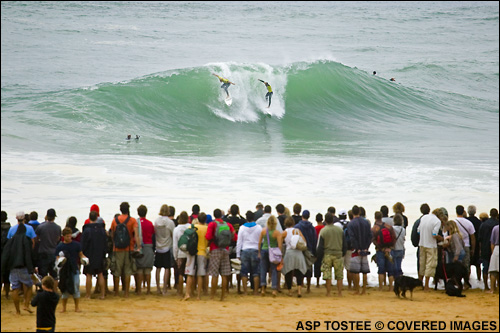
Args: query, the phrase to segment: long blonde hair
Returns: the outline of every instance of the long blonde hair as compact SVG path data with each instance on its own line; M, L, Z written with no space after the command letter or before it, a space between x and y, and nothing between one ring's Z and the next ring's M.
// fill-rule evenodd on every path
M461 239L463 239L462 234L461 234L455 221L450 220L445 223L445 228L447 229L450 236L456 233L458 234Z
M272 215L268 218L267 222L267 226L268 230L276 230L277 222L278 224L277 218L273 215Z

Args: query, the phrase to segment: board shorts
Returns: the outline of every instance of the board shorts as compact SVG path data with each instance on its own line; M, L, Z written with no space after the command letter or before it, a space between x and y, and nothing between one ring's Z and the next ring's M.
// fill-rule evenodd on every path
M210 258L208 272L209 276L218 276L219 274L222 276L229 276L231 273L231 266L229 256L229 252L225 249L215 249L210 252Z
M134 274L131 260L135 259L131 258L128 251L118 251L120 252L115 251L114 253L113 251L113 259L111 260L115 260L114 269L112 273L114 277L120 277L123 275L122 274L126 276L130 276Z
M174 267L171 255L171 251L169 251L164 253L160 253L156 252L155 255L154 262L154 266L157 268L164 268L169 269L172 267Z
M33 284L31 277L31 276L28 272L28 270L25 266L24 268L15 268L11 269L9 277L11 285L12 285L12 290L14 290L18 289L22 287L22 285L26 285L29 288L31 288Z
M189 255L188 253L185 265L184 274L190 276L195 276L196 274L196 255Z
M348 272L350 269L350 264L352 252L351 250L347 250L345 255L344 258L344 267Z
M351 257L350 268L350 273L358 274L361 273L366 274L370 273L370 269L367 256L363 256L357 255Z
M208 259L206 256L202 255L196 255L197 275L200 276L205 276L207 275L208 265Z
M73 274L73 280L75 293L73 294L72 295L74 299L76 299L80 298L80 273L78 272L74 273ZM71 294L70 294L67 292L66 292L61 295L61 299L68 299Z
M343 280L343 267L344 269L343 257L339 257L329 254L325 254L321 263L321 271L323 274L323 279L328 280L332 279L332 267L334 268L335 280Z

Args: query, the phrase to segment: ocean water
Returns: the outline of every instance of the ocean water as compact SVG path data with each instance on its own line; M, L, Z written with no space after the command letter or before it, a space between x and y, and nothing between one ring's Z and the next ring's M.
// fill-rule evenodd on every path
M38 211L42 221L47 208L56 208L60 225L73 214L82 226L93 203L100 204L102 217L109 222L123 200L130 202L133 214L140 203L149 206L148 218L153 220L164 202L186 212L197 202L206 213L238 203L243 213L260 201L273 207L280 202L291 208L296 201L315 215L333 204L337 209L365 205L370 219L380 206L403 202L411 221L418 217L420 204L427 201L432 208L444 206L453 214L455 205L475 204L481 212L499 205L499 2L68 2L1 2L1 204L12 220L17 210ZM229 88L234 104L228 108L224 103L224 94L214 72L237 83ZM266 109L266 88L258 79L269 81L274 91L271 108ZM140 140L125 141L126 134L140 135Z

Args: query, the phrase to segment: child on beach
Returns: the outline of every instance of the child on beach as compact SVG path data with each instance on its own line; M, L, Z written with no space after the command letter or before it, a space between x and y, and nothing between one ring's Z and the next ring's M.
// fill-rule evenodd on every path
M72 229L68 227L65 227L62 232L64 240L56 248L57 257L56 262L61 256L62 258L61 251L66 259L66 262L61 269L60 274L60 280L59 287L63 293L62 297L62 303L63 307L61 312L66 312L67 301L70 294L73 296L75 304L75 312L81 312L79 307L80 289L80 273L78 267L78 257L86 265L89 263L88 259L82 252L80 243L72 240Z
M37 293L33 299L31 300L31 304L33 307L37 307L37 332L54 332L56 323L55 312L60 296L54 290L54 279L50 276L45 276L42 280L42 289L37 291Z

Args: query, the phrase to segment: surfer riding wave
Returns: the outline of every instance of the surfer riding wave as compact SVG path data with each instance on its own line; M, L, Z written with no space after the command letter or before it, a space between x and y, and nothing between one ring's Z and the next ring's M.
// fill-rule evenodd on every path
M235 85L236 84L232 82L227 79L224 78L214 73L211 74L215 76L219 79L219 81L223 83L221 86L221 89L224 89L227 95L227 98L229 98L228 88L231 84Z
M265 94L266 101L269 100L268 108L269 108L271 104L271 100L273 93L273 91L271 85L269 83L262 80L258 79L260 82L264 83L267 88L268 91L266 95Z

